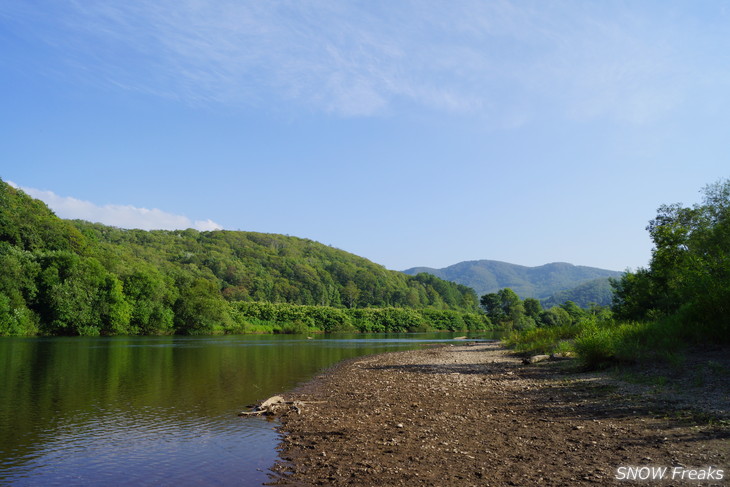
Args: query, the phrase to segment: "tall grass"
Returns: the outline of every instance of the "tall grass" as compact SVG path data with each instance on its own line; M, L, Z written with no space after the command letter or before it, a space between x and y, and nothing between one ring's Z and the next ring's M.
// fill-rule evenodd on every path
M702 337L697 335L697 328L680 313L669 317L647 322L625 321L616 321L612 319L597 320L592 318L587 318L574 325L534 329L526 331L513 331L504 341L507 346L522 354L544 354L574 352L583 368L588 369L599 369L618 364L627 364L650 360L675 361L679 353L690 343L703 343Z
M588 369L602 368L618 362L627 363L636 361L641 354L642 347L645 343L646 331L646 324L634 322L619 323L611 322L605 322L600 324L584 327L583 331L576 337L573 347L582 365Z
M581 325L565 325L561 326L537 328L523 331L513 331L503 340L507 346L520 353L529 355L536 354L549 354L559 352L564 352L569 350L566 346L566 342L575 338L582 330Z
M712 342L707 337L697 333L700 327L690 320L682 312L670 316L647 322L605 322L596 327L587 327L575 340L574 349L585 368L599 368L618 363L631 363L655 360L673 363L686 347L691 344L707 344Z

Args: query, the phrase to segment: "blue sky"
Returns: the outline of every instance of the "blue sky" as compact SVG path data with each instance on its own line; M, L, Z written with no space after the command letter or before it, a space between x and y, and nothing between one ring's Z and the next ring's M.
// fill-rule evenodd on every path
M6 0L0 4L0 176L45 201L62 217L87 219L123 227L224 229L279 233L311 239L355 253L396 271L415 266L442 267L466 260L493 259L531 266L560 261L619 270L647 265L652 247L645 228L661 203L698 203L701 188L730 174L730 11L725 1L341 1L174 0L109 2L97 0Z

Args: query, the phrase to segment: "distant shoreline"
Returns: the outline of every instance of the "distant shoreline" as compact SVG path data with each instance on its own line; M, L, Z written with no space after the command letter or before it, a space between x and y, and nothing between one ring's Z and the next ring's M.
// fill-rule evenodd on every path
M283 438L279 463L274 468L273 485L597 485L623 485L617 476L621 467L641 464L670 465L730 467L730 429L726 423L704 424L694 420L677 420L684 409L669 409L666 403L641 391L628 392L604 374L572 374L564 364L553 362L524 365L498 342L471 344L461 342L457 345L383 354L344 361L286 395L287 400L301 401L300 415L291 409L281 417Z

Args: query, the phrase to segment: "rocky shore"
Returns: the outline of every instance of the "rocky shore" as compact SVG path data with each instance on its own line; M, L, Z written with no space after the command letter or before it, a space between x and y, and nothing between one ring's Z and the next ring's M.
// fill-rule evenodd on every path
M506 486L625 485L642 481L647 472L654 476L654 485L730 485L730 423L727 417L728 400L725 364L715 365L711 392L706 384L695 384L713 400L694 408L679 399L686 386L674 398L670 389L619 381L607 374L575 373L575 367L564 362L547 361L526 365L495 343L479 343L386 354L346 361L285 396L301 406L285 410L280 416L283 438L279 463L272 470L272 485L449 486Z

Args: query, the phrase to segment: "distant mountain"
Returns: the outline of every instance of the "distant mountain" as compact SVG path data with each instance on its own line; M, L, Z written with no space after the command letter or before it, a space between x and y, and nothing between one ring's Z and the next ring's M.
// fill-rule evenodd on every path
M540 300L544 308L549 308L556 305L559 305L567 301L572 301L582 308L587 308L593 303L604 306L608 306L612 303L613 292L608 277L591 280L581 284L571 289L559 291L548 298Z
M436 269L425 267L417 267L405 270L404 273L411 275L426 273L473 288L479 296L509 287L523 299L529 297L545 300L558 293L568 291L596 280L595 289L606 289L603 285L596 287L600 278L606 286L608 277L620 277L621 272L583 266L578 266L567 263L552 263L535 267L530 267L489 260L477 260L458 263L442 269ZM588 287L582 293L588 296ZM610 294L607 301L610 302Z

